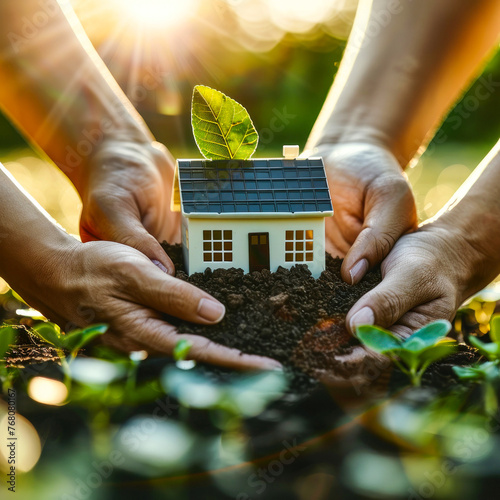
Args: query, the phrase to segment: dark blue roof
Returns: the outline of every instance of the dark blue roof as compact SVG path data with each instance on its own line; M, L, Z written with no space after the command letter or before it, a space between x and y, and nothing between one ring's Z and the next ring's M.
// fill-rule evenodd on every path
M207 213L222 213L226 214L249 213L311 213L332 212L332 206L322 158L310 158L293 160L279 159L233 160L228 161L218 160L214 161L200 160L178 160L181 199L183 212L187 214Z

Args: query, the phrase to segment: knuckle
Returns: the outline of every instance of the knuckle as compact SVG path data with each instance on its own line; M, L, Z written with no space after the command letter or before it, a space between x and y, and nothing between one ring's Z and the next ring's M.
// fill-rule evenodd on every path
M143 284L142 267L137 260L128 258L124 259L117 258L109 260L107 271L120 288L127 288L132 287L136 289L140 288Z
M377 321L383 321L389 326L396 322L402 315L405 311L405 304L401 295L391 290L388 290L381 294L377 297L380 305L379 310L376 314L377 318Z
M396 242L396 237L389 233L383 233L378 235L374 242L374 250L378 261L382 260L388 255L390 251L394 246Z
M395 230L394 234L390 232L380 232L371 227L367 227L362 232L362 239L366 241L366 248L372 250L368 250L372 255L372 264L382 261L389 253L396 243L396 236L397 232Z
M175 278L166 279L161 283L159 291L161 293L166 309L170 311L178 311L183 310L187 312L196 307L197 305L196 299L191 286Z

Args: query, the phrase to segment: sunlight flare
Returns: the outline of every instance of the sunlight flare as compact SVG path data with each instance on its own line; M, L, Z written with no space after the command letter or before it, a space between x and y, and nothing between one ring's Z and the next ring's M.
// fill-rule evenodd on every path
M123 13L143 27L158 28L166 28L175 26L187 20L196 10L198 0L120 0L119 4L123 11Z

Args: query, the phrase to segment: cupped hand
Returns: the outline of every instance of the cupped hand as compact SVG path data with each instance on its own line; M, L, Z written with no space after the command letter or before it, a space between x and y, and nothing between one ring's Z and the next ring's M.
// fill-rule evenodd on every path
M358 283L370 268L382 261L402 235L417 228L417 217L415 203L410 185L395 157L384 147L366 143L347 143L332 145L320 145L314 154L323 157L332 198L334 215L326 220L327 251L335 255L345 256L341 270L342 280L352 284Z
M92 154L84 174L81 191L83 206L80 224L80 230L82 241L106 240L121 243L137 249L149 258L161 264L170 274L174 274L174 266L157 241L177 242L180 238L180 214L171 212L170 205L174 172L174 160L165 147L158 143L136 143L132 141L104 139Z
M143 253L124 245L112 242L95 241L87 243L76 242L72 249L56 253L47 265L41 293L36 294L35 288L31 288L22 296L65 330L69 325L82 327L92 323L109 323L109 332L103 337L103 341L113 347L126 351L145 350L149 352L171 354L178 341L184 338L193 342L188 356L195 360L242 369L271 369L281 366L277 361L257 356L244 354L237 350L216 344L203 337L179 332L162 318L163 314L193 322L210 325L222 321L225 311L224 306L205 292L160 270Z
M361 298L352 308L347 315L346 322L351 332L355 332L355 327L364 324L373 324L388 328L404 337L432 321L439 319L452 319L458 308L469 296L478 291L496 276L498 266L490 266L491 273L484 274L479 270L488 266L484 264L486 260L478 249L471 245L466 236L443 224L438 220L423 226L416 232L403 236L396 244L381 266L383 280L380 284Z

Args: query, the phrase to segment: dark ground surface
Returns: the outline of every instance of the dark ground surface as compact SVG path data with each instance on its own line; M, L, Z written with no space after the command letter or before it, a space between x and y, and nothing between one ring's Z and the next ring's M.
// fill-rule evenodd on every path
M305 265L294 266L291 270L280 268L274 273L266 271L244 274L242 269L220 269L187 276L184 270L181 246L163 243L163 247L176 266L178 277L208 292L226 306L226 316L218 325L198 325L173 318L167 318L183 333L190 333L204 336L216 342L249 353L275 358L285 365L305 364L308 357L297 350L303 341L327 336L330 340L324 347L329 355L349 353L358 342L345 329L345 315L358 299L381 281L381 276L378 268L368 273L359 284L352 286L342 281L340 275L341 259L326 254L326 270L315 280Z
M168 321L176 325L180 332L201 335L221 344L239 349L243 352L271 357L278 360L293 373L297 389L305 380L300 374L314 375L321 372L334 372L348 379L353 366L338 359L349 353L360 343L345 329L345 315L359 298L377 285L382 280L379 268L370 271L359 284L352 286L344 282L340 276L341 259L326 254L326 269L318 279L314 279L305 265L297 265L290 270L281 268L274 273L267 271L244 274L241 269L209 270L189 276L185 273L181 246L164 243L163 247L176 266L178 277L208 292L226 306L226 315L221 323L211 326L193 324L169 317ZM457 353L431 366L425 375L423 384L437 388L445 388L456 383L452 365L470 365L478 359L477 352L466 345L461 345ZM403 385L408 382L403 374L396 373L396 383L399 378Z

